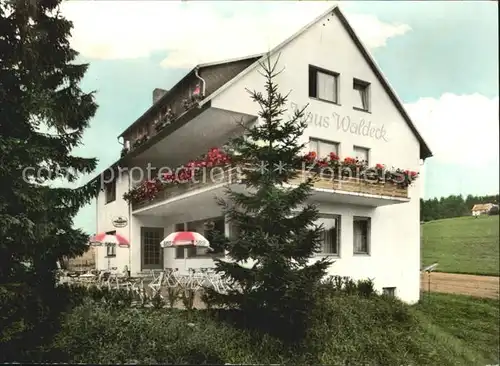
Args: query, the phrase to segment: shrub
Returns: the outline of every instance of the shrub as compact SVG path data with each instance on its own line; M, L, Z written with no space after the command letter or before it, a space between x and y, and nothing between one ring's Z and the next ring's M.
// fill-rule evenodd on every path
M497 205L493 206L492 206L488 212L488 215L499 215L500 211L499 206Z
M83 300L83 291L66 286L61 286L51 289L46 287L42 289L24 284L7 284L0 287L0 363L5 361L32 362L39 361L45 345L51 341L51 337L57 332L60 314L76 305L81 304Z
M153 364L157 363L194 364L255 363L280 363L284 361L281 343L271 338L240 331L226 324L213 320L203 312L195 311L188 317L187 312L180 310L123 309L117 312L88 298L84 304L76 308L65 317L61 330L54 342L53 347L62 357L51 362L91 363L100 364L134 363Z
M151 303L154 309L161 309L165 306L165 302L161 294L160 295L160 291L156 291L153 295L151 299Z
M175 286L173 287L169 286L166 291L167 295L167 299L168 305L170 309L173 309L179 299L181 290L180 286Z

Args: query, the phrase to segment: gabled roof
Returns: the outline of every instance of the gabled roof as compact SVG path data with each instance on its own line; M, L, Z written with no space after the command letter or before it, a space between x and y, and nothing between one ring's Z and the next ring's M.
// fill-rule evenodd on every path
M118 137L121 137L128 132L141 121L145 118L155 109L162 105L164 101L168 98L171 92L176 90L178 85L179 85L185 80L192 76L198 70L212 67L234 62L236 62L253 59L259 59L264 55L261 53L243 57L227 59L215 62L199 64L192 69L164 94L157 100L139 117L121 133ZM205 96L209 97L210 95Z
M269 52L263 55L262 57L208 97L201 101L199 105L202 105L220 94L238 80L248 73L257 68L264 58L269 57L279 52L287 45L304 33L314 25L322 20L329 15L336 15L344 27L359 50L396 107L420 143L420 158L424 159L432 156L432 152L418 131L410 117L404 108L402 103L376 63L351 26L337 5L335 5L308 24Z
M494 205L492 203L489 203L485 204L475 204L472 209L472 211L487 211L493 207Z

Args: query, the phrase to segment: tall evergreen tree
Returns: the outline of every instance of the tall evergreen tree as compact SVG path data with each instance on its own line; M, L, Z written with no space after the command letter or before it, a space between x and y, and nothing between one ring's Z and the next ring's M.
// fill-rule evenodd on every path
M0 283L19 279L28 272L35 276L30 277L46 285L53 284L53 270L58 259L83 253L88 237L83 231L73 228L73 219L81 206L89 202L96 193L97 184L88 184L76 189L53 187L53 181L61 178L74 183L81 174L90 173L95 169L97 159L71 156L72 149L79 145L84 131L97 109L93 94L83 92L78 85L89 65L74 63L78 53L70 47L69 40L72 23L61 16L59 12L60 0L8 0L0 2L0 250ZM23 263L29 263L27 270Z
M331 263L327 257L310 264L310 259L319 248L322 227L313 225L319 214L315 206L306 202L311 193L312 183L311 178L301 181L300 170L304 161L303 144L298 143L307 126L304 117L304 109L296 111L291 119L284 118L287 97L279 93L275 79L280 72L276 71L278 60L272 64L269 57L266 63L261 65L266 82L264 94L256 91L250 92L251 97L260 107L260 122L247 129L245 134L232 140L229 145L233 163L242 169L243 184L247 187L246 191L228 189L228 198L220 200L222 210L232 225L237 228L238 236L223 239L231 261L216 260L216 270L231 281L232 285L227 294L209 290L208 296L215 303L242 310L246 316L254 316L251 321L258 320L274 326L274 330L281 330L280 334L299 339L307 328L308 315L314 306L314 291ZM286 185L298 177L301 184L291 187Z

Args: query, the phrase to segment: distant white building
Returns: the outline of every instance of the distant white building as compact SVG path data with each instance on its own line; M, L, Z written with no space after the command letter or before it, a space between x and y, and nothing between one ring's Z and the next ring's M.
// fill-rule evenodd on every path
M242 131L236 122L254 123L258 121L258 105L251 100L246 90L264 90L264 79L259 73L259 63L267 55L257 55L197 66L168 91L155 92L155 103L120 135L126 148L122 158L110 167L116 179L106 185L97 198L97 232L117 232L130 239L130 248L96 247L97 268L128 267L132 275L152 269L175 268L185 271L185 260L189 268L212 267L215 263L204 251L160 248L160 241L171 232L184 230L204 232L207 220L228 235L237 235L223 216L214 198L223 194L227 181L214 184L201 183L182 187L168 188L152 200L129 204L121 196L132 188L132 181L137 179L141 167L145 172L148 162L154 167L176 167L206 152L210 147L223 145L231 135ZM335 6L268 53L272 62L280 55L279 66L286 69L275 80L284 94L290 91L289 110L309 104L309 124L302 141L309 142L309 148L322 156L334 151L341 157L355 157L366 160L373 166L378 163L418 172L424 159L431 156L430 150L416 129L395 93L339 9ZM377 186L360 183L353 189L346 186L317 184L311 199L318 205L326 230L322 250L317 257L328 255L334 257L335 262L329 271L333 275L350 276L355 279L372 278L378 291L392 293L410 303L418 301L420 289L420 192L422 183L420 179L408 188L395 188L388 183L381 183ZM190 106L182 104L199 88L201 97ZM172 123L162 128L158 124L171 112L176 116Z
M488 204L477 204L473 206L472 211L472 216L477 216L482 215L490 213L489 212L495 205L491 203L486 203Z

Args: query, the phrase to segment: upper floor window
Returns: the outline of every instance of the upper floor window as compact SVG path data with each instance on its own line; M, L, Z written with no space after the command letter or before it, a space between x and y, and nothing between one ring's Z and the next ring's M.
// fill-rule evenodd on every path
M365 161L369 166L369 149L367 148L356 146L354 146L354 152L356 159L358 159L360 161Z
M356 79L353 80L354 103L353 108L355 109L370 112L370 92L369 94L370 87L370 83Z
M111 181L113 182L109 182L105 184L105 204L115 201L116 197L116 180Z
M353 226L354 254L369 254L370 246L370 218L364 217L354 217Z
M317 224L323 224L323 230L321 234L321 249L319 254L334 255L339 255L340 251L340 216L336 215L320 215L320 219L318 220Z
M338 82L339 74L332 71L322 69L309 65L309 96L315 98L325 101L333 102L334 103L338 103Z
M323 158L328 156L332 152L338 155L339 153L339 144L336 142L323 140L314 138L310 138L309 143L309 147L310 151L314 151L318 157Z

